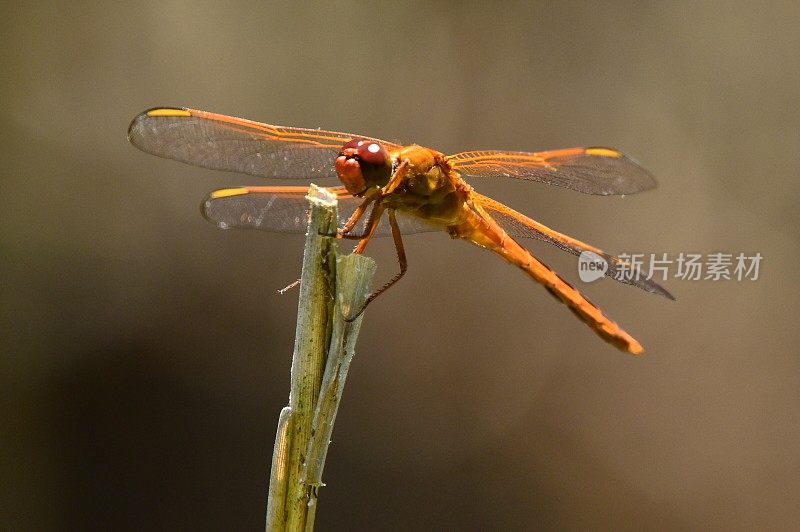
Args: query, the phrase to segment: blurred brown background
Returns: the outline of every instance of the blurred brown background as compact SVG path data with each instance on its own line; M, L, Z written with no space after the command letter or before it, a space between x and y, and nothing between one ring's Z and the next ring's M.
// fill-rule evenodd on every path
M646 346L644 358L626 356L604 343L520 272L481 250L434 233L406 239L411 269L406 279L369 309L333 439L317 521L320 530L391 529L793 529L800 518L800 434L796 314L800 180L800 8L797 3L474 3L448 2L291 4L159 1L128 6L93 3L4 3L0 17L2 178L0 182L3 522L10 529L259 530L262 526L272 440L279 411L286 403L297 293L274 293L297 277L304 240L300 236L218 230L200 217L197 206L208 190L259 180L194 168L142 154L126 142L126 126L137 113L155 105L183 105L280 124L330 128L432 146L446 152L480 148L534 149L609 144L630 153L659 178L659 190L630 198L600 198L523 182L473 182L477 188L558 229L612 251L762 253L761 278L754 282L667 281L676 303L609 281L579 287ZM571 279L577 278L574 258L533 243L532 249ZM385 279L396 269L390 241L370 246Z

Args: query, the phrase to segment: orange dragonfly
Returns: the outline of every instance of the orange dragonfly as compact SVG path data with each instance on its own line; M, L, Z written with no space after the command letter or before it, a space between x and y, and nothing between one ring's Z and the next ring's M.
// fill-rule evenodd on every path
M360 240L354 251L362 254L372 236L393 236L401 271L369 298L367 303L400 279L408 269L401 234L439 230L492 251L519 268L545 288L605 340L624 351L639 355L643 350L641 344L610 319L576 289L517 242L518 238L537 238L575 255L588 250L604 258L609 266L605 275L674 300L664 288L634 271L634 275L615 275L619 271L633 267L625 261L552 229L474 190L461 176L473 178L509 177L560 186L588 194L627 195L655 188L655 179L629 158L610 148L573 148L531 153L493 150L470 151L449 155L418 145L401 145L370 137L330 131L271 125L197 110L182 108L155 108L138 115L129 126L128 138L136 147L148 153L215 170L232 171L268 178L307 180L338 177L344 185L330 189L337 195L340 208L340 237ZM206 218L222 228L240 227L280 232L306 232L307 222L306 186L247 186L212 191L201 207Z

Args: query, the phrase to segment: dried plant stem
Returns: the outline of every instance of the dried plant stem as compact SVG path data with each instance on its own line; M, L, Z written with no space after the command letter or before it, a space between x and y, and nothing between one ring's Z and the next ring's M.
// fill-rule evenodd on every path
M322 486L321 476L342 389L353 353L362 316L350 323L342 319L361 306L367 296L376 265L372 259L359 255L338 257L336 253L336 239L328 235L334 235L337 227L336 196L312 184L308 197L311 209L303 261L295 345L292 364L289 405L281 411L273 454L266 527L268 531L290 531L313 530L318 489Z

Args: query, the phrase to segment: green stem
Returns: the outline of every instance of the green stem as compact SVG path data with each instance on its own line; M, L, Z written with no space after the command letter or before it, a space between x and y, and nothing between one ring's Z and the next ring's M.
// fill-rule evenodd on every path
M292 410L287 406L282 409L279 418L277 431L274 445L268 499L266 521L266 531L283 530L285 501L288 482L288 468L291 439L291 432Z
M352 323L345 322L342 318L360 307L367 295L375 265L373 260L359 255L336 258L336 239L328 235L334 235L337 227L336 196L311 184L308 197L311 209L303 261L295 345L292 365L289 404L281 413L273 455L266 523L268 531L290 531L313 530L318 488L322 485L321 475L345 376L354 348L361 321L360 317Z
M325 371L312 425L311 437L308 443L303 477L306 484L311 487L308 515L306 530L313 530L313 521L317 506L316 501L319 488L323 486L322 475L334 424L350 364L354 354L356 340L362 323L363 313L352 322L345 321L346 317L360 310L369 294L369 289L376 267L374 260L360 255L351 254L337 259L336 279L337 283L334 324Z

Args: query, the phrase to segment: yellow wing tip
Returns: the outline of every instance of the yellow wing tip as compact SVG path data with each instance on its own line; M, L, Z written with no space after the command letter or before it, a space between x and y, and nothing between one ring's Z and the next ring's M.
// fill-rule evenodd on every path
M587 148L585 151L586 154L595 156L619 158L623 156L623 154L613 149L607 148L593 147L595 148Z
M187 117L191 116L191 112L189 110L181 108L155 108L147 111L146 114L149 117Z
M210 199L216 199L233 196L242 195L249 193L249 189L246 187L239 187L237 188L221 189L213 191L210 195Z

